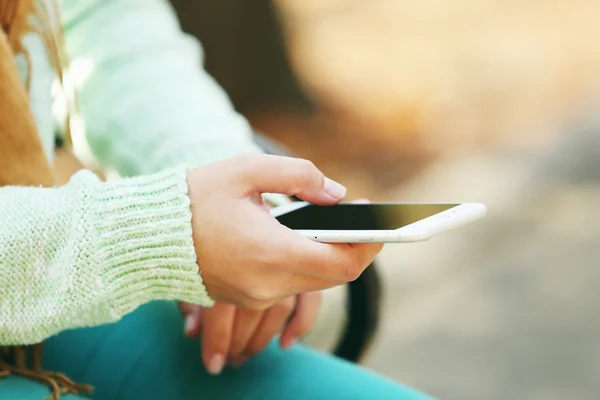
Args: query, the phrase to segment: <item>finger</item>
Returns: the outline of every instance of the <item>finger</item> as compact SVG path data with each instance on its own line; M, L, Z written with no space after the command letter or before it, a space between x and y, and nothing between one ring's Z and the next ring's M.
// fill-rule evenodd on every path
M232 362L232 364L237 365L241 364L244 360L241 359L244 351L248 345L259 325L265 311L257 311L244 308L237 308L235 318L232 337L229 352L229 358Z
M305 275L325 280L329 280L337 282L347 282L355 280L370 263L381 250L384 246L378 243L336 244L319 243L299 236L288 248L289 256L289 260L293 260L292 270L301 275Z
M235 306L223 303L216 303L213 307L204 309L202 336L202 356L203 362L208 372L215 375L220 373L224 366L230 345L235 314Z
M375 258L381 251L384 247L384 244L380 243L365 244L357 243L349 243L348 245L353 248L357 250L360 268L361 268L359 273L352 276L352 272L356 273L357 271L349 271L349 275L347 275L350 281L356 280L368 266L371 265Z
M316 291L320 291L347 284L347 281L339 281L325 280L299 275L295 275L288 280L285 287L286 297L303 293Z
M203 312L203 307L198 305L183 302L179 302L179 307L183 315L184 319L184 331L186 335L191 338L195 338L199 336L201 332Z
M296 341L309 333L313 328L316 322L321 302L321 292L310 292L297 295L297 303L294 315L287 324L280 338L280 344L282 348L289 349Z
M266 193L279 193L291 196L293 195L312 203L326 205L336 204L346 196L346 189L338 183L324 176L322 172L311 162L303 159L266 155L255 155L251 156L245 155L238 164L242 171L243 179L248 185L249 194L255 192Z
M340 280L322 279L295 273L292 276L286 275L284 279L276 284L273 288L266 291L266 293L271 293L276 292L276 294L244 296L240 306L258 311L263 311L271 307L279 301L290 296L297 295L301 293L325 290L348 283L348 280L344 279ZM361 271L365 269L371 262L367 262Z
M185 302L178 302L178 306L183 315L186 315L194 311L198 305L193 304Z
M277 334L281 332L287 322L289 317L294 311L296 304L296 296L291 296L274 305L266 311L261 321L259 326L244 352L245 357L249 357L255 355L261 352Z

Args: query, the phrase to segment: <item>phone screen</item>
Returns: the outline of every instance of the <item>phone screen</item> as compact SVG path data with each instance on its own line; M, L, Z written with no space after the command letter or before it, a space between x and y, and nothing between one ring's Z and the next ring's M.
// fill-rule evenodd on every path
M411 224L420 220L445 211L460 204L341 204L333 206L324 206L310 205L276 217L280 223L294 230L395 230Z

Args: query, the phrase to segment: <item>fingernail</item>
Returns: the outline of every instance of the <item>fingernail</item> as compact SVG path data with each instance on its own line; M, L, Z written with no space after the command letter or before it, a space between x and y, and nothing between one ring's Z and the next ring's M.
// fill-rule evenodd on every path
M187 336L191 336L192 331L195 329L196 321L196 319L194 315L187 315L185 318L184 327L184 331Z
M231 362L231 365L235 367L239 367L243 365L248 359L247 357L239 357Z
M347 189L342 185L326 177L325 176L324 183L324 189L327 194L334 198L339 200L343 199L346 195Z
M210 359L207 366L207 370L210 374L215 375L219 375L222 370L224 366L225 360L223 355L219 354L214 354Z

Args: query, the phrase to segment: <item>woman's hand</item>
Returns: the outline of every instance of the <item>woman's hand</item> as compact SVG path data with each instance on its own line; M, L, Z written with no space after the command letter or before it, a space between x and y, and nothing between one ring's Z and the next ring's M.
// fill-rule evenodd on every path
M267 192L294 195L312 203L330 205L338 203L345 195L345 188L324 176L313 164L306 160L266 155L245 155L215 163L202 168L191 170L188 174L189 193L192 203L193 234L199 268L209 294L214 300L233 304L255 310L264 310L298 293L318 291L345 283L357 278L382 248L382 244L331 244L319 243L298 235L288 228L281 225L270 213L262 201L261 194Z
M262 311L257 311L238 307L224 303L218 303L211 308L206 308L181 302L180 306L185 319L185 332L188 337L194 338L202 336L202 360L208 372L214 374L219 374L227 361L234 366L238 366L242 364L249 358L261 352L277 334L281 334L279 341L282 348L288 349L299 339L311 331L317 318L321 297L320 292L312 292L289 297Z

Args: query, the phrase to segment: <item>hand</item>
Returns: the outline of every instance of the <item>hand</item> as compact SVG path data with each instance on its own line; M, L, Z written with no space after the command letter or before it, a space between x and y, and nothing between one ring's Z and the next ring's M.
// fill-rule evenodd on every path
M291 347L295 341L309 333L315 324L321 299L321 292L312 292L289 297L277 303L264 311L256 311L237 307L224 303L217 303L211 308L206 308L181 302L180 307L185 318L185 331L187 336L191 338L202 336L202 358L207 371L212 374L219 374L227 361L234 366L240 366L249 358L261 352L277 334L281 333L279 341L282 348L287 349Z
M318 291L345 283L357 278L382 248L382 244L331 244L319 243L298 235L271 216L260 195L264 192L279 193L296 196L311 203L330 205L338 203L345 195L345 188L326 177L311 163L305 160L267 155L245 155L226 160L193 170L188 173L188 182L192 213L193 232L198 264L209 295L215 300L237 305L255 310L263 310L282 300L298 293Z

